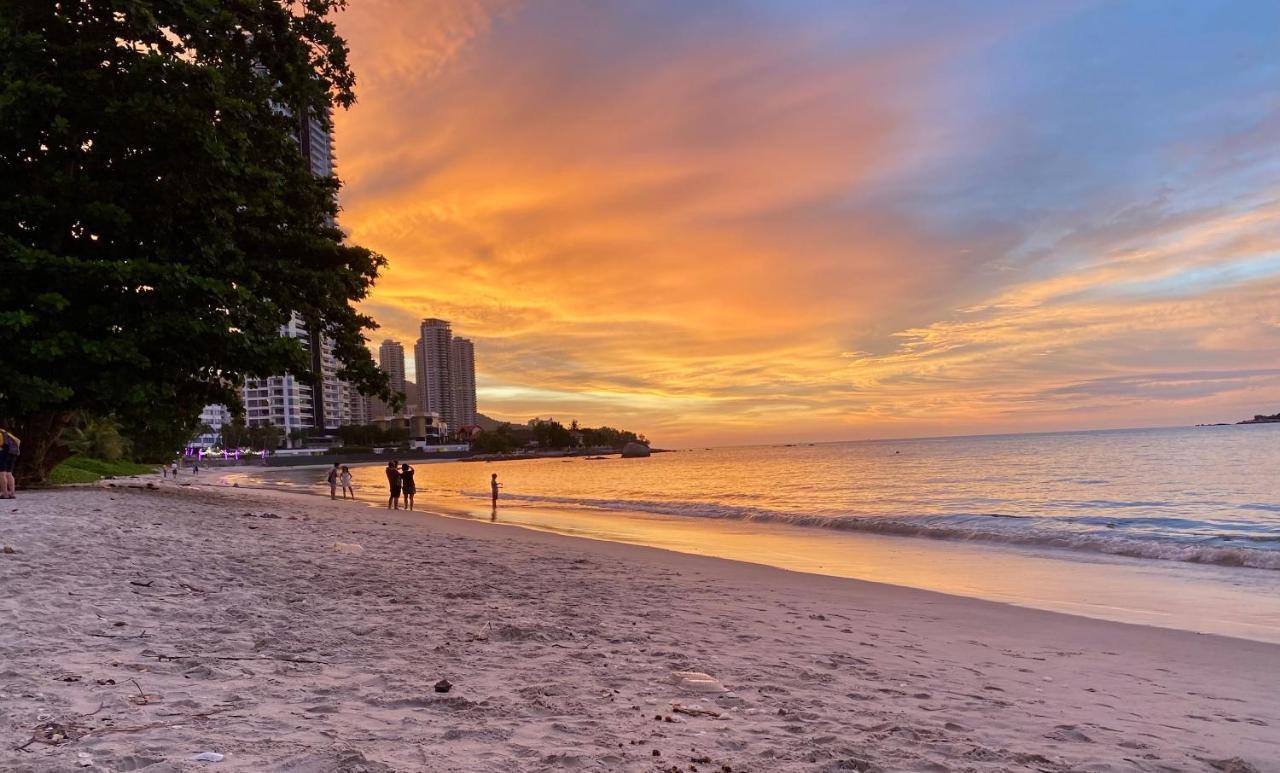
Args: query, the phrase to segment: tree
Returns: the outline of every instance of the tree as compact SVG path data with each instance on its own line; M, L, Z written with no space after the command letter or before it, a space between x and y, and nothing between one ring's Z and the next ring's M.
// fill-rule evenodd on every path
M569 431L563 425L556 421L539 421L532 427L534 438L542 448L563 449L574 445L574 440Z
M157 463L171 461L180 450L187 446L199 425L199 414L185 414L162 410L150 413L141 411L133 412L124 424L124 431L131 441L134 456L137 461Z
M230 423L224 425L221 430L220 437L222 448L227 449L235 449L249 446L249 438L248 429L242 417L234 417Z
M130 443L121 435L119 422L111 417L100 417L81 413L73 417L66 434L66 444L73 453L109 462L120 461L130 450Z
M507 425L501 425L495 430L479 432L472 440L472 450L478 453L490 454L510 452L517 447L517 441L513 438L510 430Z
M98 3L9 0L0 5L0 330L4 363L0 370L0 421L23 439L19 479L38 483L70 451L60 438L74 412L117 416L124 427L146 429L153 420L190 430L203 404L222 403L241 410L238 389L246 379L288 373L314 383L313 362L300 342L277 334L293 313L332 341L342 377L364 392L392 400L386 381L365 348L365 332L377 326L352 306L366 296L386 260L366 249L346 243L336 224L338 179L313 176L295 140L302 116L328 124L332 107L348 107L354 100L354 76L347 64L347 47L330 18L345 0L136 0Z
M606 426L582 430L585 445L589 447L609 447L620 449L630 442L639 442L645 445L649 445L649 441L643 436L627 430L621 430Z

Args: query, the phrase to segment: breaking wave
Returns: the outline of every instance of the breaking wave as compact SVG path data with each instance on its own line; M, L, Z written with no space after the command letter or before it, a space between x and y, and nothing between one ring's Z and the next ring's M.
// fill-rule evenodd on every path
M929 515L862 515L846 513L794 513L763 508L682 501L620 500L508 494L503 499L563 505L599 510L640 512L678 516L780 524L889 535L1057 548L1131 557L1272 570L1280 570L1280 527L1244 521L1206 520L1160 517L1058 516L1048 517L994 513L960 513Z

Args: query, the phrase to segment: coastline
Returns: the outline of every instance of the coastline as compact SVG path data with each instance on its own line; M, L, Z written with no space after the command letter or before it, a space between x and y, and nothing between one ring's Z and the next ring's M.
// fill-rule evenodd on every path
M186 770L192 754L209 749L226 755L223 770L557 770L566 768L744 770L1273 770L1280 755L1280 701L1262 678L1280 659L1277 645L1082 618L905 588L478 522L335 505L317 497L197 484L144 489L96 487L31 494L3 513L0 540L20 551L0 557L5 587L16 591L2 602L0 690L10 697L0 764L15 771L74 766L84 753L101 769ZM60 722L75 741L14 749L41 723ZM701 671L724 683L726 694L671 682L676 671ZM457 685L446 695L431 690L442 676Z
M819 575L857 579L1088 617L1280 643L1280 572L1268 570L1126 556L1053 546L968 539L952 540L866 529L840 530L779 522L679 516L646 510L585 508L520 496L504 499L498 518L503 524L575 537L651 547ZM490 520L488 496L451 494L437 488L419 491L418 511L464 520ZM324 498L328 495L319 479L266 477L253 473L225 477L238 486ZM356 487L362 503L377 507L384 503L385 491Z

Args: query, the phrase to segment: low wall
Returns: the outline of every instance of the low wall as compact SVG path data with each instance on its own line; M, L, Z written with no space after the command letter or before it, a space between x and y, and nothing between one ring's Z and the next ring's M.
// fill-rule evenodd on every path
M340 464L358 464L378 462L385 463L395 460L403 462L437 459L462 459L473 455L470 450L447 451L436 452L415 450L408 451L390 451L383 453L325 454L304 456L270 456L262 463L269 467L283 467Z

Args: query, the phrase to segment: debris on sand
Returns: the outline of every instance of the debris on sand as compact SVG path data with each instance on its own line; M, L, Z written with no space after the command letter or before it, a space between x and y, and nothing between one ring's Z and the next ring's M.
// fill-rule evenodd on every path
M705 673L688 671L673 671L669 680L681 689L691 692L719 693L728 691L726 687L717 679Z
M193 761L204 762L221 762L226 757L222 754L210 751L204 751L196 754L192 757Z

